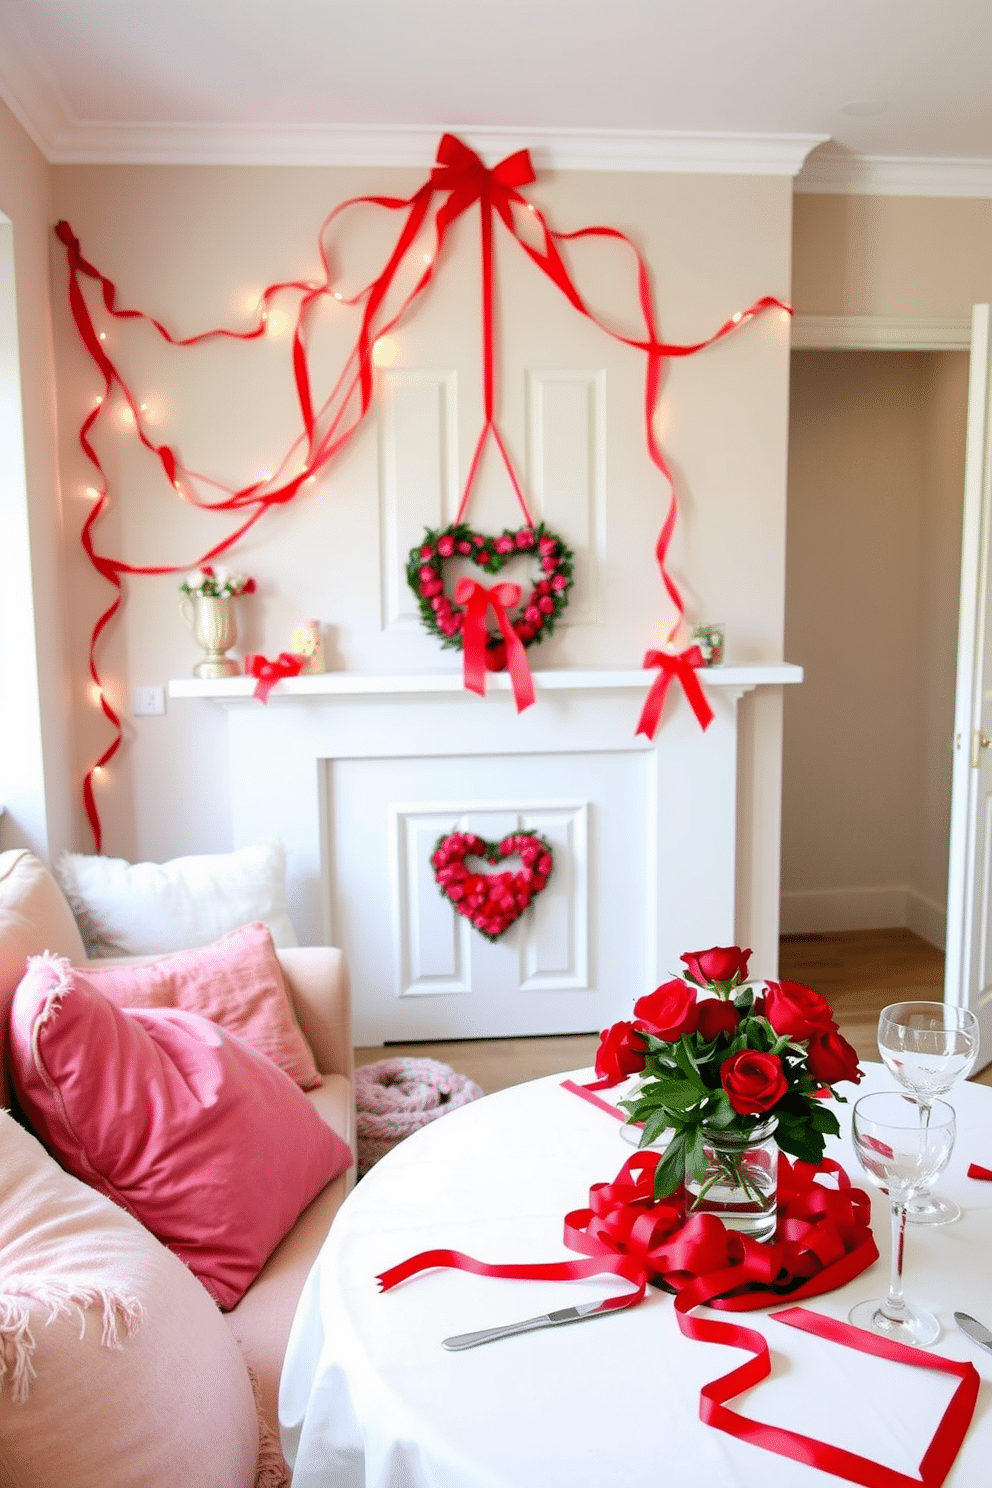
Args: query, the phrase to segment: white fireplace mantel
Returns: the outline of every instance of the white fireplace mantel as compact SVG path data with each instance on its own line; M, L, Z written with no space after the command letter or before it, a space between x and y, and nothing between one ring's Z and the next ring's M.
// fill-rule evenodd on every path
M458 694L464 691L461 670L438 673L387 675L338 672L284 679L276 684L269 696L269 703L295 703L334 698ZM533 672L536 696L543 692L648 690L655 673L646 670L572 669ZM803 668L790 663L756 663L744 665L711 667L698 673L707 687L738 689L742 693L762 685L794 684L803 681ZM217 679L183 678L168 682L168 697L178 699L204 699L227 705L253 700L256 681L248 675ZM511 692L511 680L505 672L487 675L487 688L494 692Z
M734 941L735 921L739 698L754 689L802 682L801 667L776 663L712 667L699 673L715 717L704 733L674 681L653 741L635 731L654 673L647 670L535 670L536 705L517 715L508 676L489 674L486 698L465 691L461 670L389 677L338 671L276 683L265 706L253 699L253 677L170 681L170 700L222 706L227 716L232 834L236 848L275 838L287 848L287 900L302 943L336 943L345 950L352 978L355 1040L360 1044L594 1031L628 1014L634 999L677 970L682 950ZM518 829L542 833L554 847L555 868L547 887L498 943L487 942L439 894L429 862L435 841L454 830L470 830L493 842Z

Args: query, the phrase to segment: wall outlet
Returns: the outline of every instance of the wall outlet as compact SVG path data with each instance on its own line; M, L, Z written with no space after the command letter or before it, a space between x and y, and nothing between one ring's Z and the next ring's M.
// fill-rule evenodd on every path
M133 688L131 693L132 711L133 716L156 716L165 714L165 690L163 686L145 686Z

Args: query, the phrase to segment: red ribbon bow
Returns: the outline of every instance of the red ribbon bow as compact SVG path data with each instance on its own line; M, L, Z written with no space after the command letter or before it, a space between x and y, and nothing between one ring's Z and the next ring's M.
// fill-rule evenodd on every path
M307 658L301 655L283 652L273 661L267 660L262 654L250 654L245 657L245 673L258 679L253 695L265 705L271 690L277 682L285 678L297 676L305 665Z
M535 702L533 682L523 643L512 627L506 610L519 602L521 590L515 583L503 582L487 588L469 577L463 577L458 582L455 592L455 601L466 606L463 630L464 686L483 697L486 692L486 648L488 635L486 620L488 609L492 608L506 645L506 665L510 674L518 714Z
M644 668L660 667L660 671L651 688L643 707L636 732L653 739L669 686L674 678L678 679L701 727L705 730L714 718L713 710L704 694L696 674L696 669L703 665L703 658L699 647L695 645L680 653L672 653L664 651L648 651L644 661Z
M762 1244L728 1231L714 1215L685 1218L683 1193L656 1203L653 1192L658 1153L645 1150L630 1158L613 1183L592 1186L588 1207L565 1216L565 1244L589 1258L572 1262L490 1265L458 1251L438 1249L412 1257L376 1278L385 1291L423 1270L447 1266L474 1274L516 1279L569 1280L610 1272L631 1281L637 1290L608 1299L600 1306L615 1311L639 1303L649 1280L677 1294L674 1309L684 1336L746 1350L755 1357L701 1388L698 1414L704 1422L732 1436L870 1488L938 1488L952 1466L974 1412L980 1379L973 1364L939 1358L794 1306L770 1315L774 1320L860 1351L957 1377L959 1382L914 1478L845 1449L789 1429L760 1422L727 1408L726 1402L771 1375L769 1347L762 1333L739 1325L688 1315L700 1304L737 1311L754 1310L785 1294L793 1301L841 1287L879 1258L869 1226L870 1200L854 1187L839 1164L829 1159L817 1168L780 1157L778 1242ZM814 1181L817 1173L834 1174L836 1190Z

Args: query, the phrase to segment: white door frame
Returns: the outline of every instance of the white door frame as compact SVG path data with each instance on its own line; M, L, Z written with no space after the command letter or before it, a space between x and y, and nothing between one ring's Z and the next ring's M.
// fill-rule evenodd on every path
M957 350L973 351L973 316L940 318L812 315L795 315L792 326L792 349L934 351ZM953 926L948 911L945 939L945 1000L954 1003L967 999L962 987L965 921L970 921L961 898L961 908L956 911L959 923ZM963 875L967 838L961 839L955 813L962 810L952 799L948 899L949 906L956 873ZM958 649L958 676L962 671L961 638L959 634ZM956 870L954 859L960 859Z

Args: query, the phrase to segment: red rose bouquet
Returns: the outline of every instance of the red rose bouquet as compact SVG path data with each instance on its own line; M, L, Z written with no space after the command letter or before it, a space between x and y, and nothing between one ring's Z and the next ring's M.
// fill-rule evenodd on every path
M748 983L749 949L715 947L681 956L687 970L634 1003L634 1021L618 1022L603 1032L595 1067L603 1085L614 1085L635 1073L641 1078L630 1098L621 1102L630 1122L643 1124L641 1147L654 1143L666 1129L674 1132L654 1176L657 1198L674 1194L689 1174L703 1182L705 1132L735 1133L744 1136L775 1118L774 1140L781 1151L813 1165L822 1161L826 1134L839 1134L838 1120L823 1098L826 1094L844 1100L832 1087L839 1082L859 1082L862 1077L856 1052L839 1032L829 1003L814 990L789 981Z

